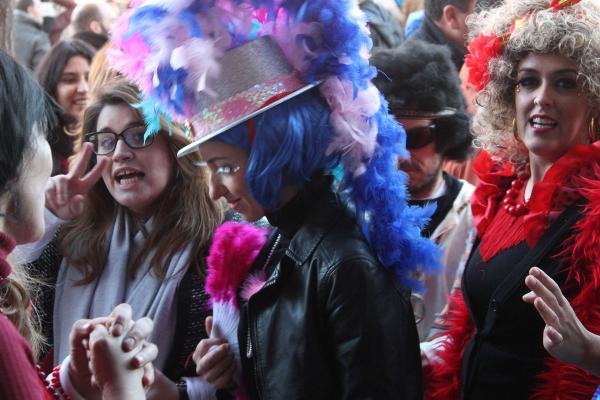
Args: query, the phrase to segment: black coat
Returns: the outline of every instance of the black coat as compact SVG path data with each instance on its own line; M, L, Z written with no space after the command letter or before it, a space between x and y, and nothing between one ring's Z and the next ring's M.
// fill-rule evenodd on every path
M280 261L271 264L272 273L262 289L242 305L239 338L245 384L251 399L328 399L422 399L422 389L419 344L412 309L406 293L397 290L390 274L379 262L357 226L352 214L326 185L309 186L281 210L268 216L270 223L277 227L255 264L256 269L262 269L276 239L280 235L280 245L272 259Z
M436 26L434 21L427 16L425 16L421 25L417 31L407 39L407 41L416 40L420 40L429 43L443 45L450 49L452 61L456 67L457 75L464 64L464 58L466 54L465 50L460 48L448 40L440 29Z

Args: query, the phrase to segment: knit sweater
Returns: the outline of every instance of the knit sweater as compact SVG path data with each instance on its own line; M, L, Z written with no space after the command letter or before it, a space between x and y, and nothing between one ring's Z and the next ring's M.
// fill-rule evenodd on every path
M45 390L44 384L37 371L34 357L30 346L23 336L21 336L10 320L0 311L0 375L2 379L0 383L0 399L25 399L29 400L44 399L52 399L51 395ZM15 241L0 231L0 264L7 266L6 256L15 248Z

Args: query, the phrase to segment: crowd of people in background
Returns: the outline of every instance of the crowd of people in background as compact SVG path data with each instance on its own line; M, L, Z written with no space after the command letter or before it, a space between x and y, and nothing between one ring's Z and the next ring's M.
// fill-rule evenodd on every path
M600 3L596 0L143 0L135 1L15 0L13 54L0 49L0 219L0 354L0 369L8 378L0 386L1 399L355 399L600 399L600 29Z

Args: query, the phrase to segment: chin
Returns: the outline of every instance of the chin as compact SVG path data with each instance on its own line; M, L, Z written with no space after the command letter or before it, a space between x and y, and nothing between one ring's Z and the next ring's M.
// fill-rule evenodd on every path
M252 212L240 212L240 214L246 222L255 222L259 220L265 216L264 213Z

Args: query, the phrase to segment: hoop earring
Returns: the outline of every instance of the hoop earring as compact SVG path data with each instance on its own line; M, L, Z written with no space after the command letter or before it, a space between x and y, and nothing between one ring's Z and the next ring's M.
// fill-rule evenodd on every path
M514 138L517 143L523 143L523 142L519 136L516 123L516 118L513 118L512 127L513 125L513 134Z
M590 144L595 142L597 140L596 133L597 133L596 128L596 124L595 117L592 117L589 124L588 135L589 136Z

